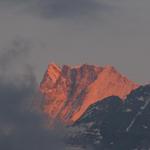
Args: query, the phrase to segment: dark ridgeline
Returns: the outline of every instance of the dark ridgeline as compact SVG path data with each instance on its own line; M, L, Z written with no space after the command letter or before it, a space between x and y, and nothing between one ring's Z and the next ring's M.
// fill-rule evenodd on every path
M75 133L73 137L70 132L68 143L75 146L87 147L91 147L95 150L150 150L150 85L145 85L147 86L142 86L137 89L133 91L129 94L124 102L119 98L115 96L109 97L90 106L87 111L83 114L79 120L75 122L71 129L72 130L74 129Z

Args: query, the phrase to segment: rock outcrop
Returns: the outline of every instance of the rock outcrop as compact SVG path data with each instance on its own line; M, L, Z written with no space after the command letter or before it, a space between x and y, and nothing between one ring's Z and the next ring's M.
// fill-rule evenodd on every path
M125 77L120 74L114 67L108 65L104 67L100 67L95 65L89 65L85 64L73 67L68 65L64 65L61 67L55 64L49 64L48 68L40 85L40 89L45 98L43 105L43 109L46 114L52 119L59 118L63 122L69 124L73 123L80 118L89 106L107 97L112 96L117 96L124 100L129 93L133 90L139 87L139 85L129 80Z

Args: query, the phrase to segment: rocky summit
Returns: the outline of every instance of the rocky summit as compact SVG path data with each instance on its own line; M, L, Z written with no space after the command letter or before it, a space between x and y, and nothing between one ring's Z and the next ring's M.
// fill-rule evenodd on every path
M85 64L76 66L64 65L60 66L53 63L48 66L48 68L40 85L40 90L44 97L44 101L42 105L44 112L53 120L58 119L67 124L71 124L77 121L91 105L108 97L113 96L117 96L123 101L129 93L139 87L139 85L128 79L124 76L119 73L115 68L109 65L102 67L95 65L91 65Z

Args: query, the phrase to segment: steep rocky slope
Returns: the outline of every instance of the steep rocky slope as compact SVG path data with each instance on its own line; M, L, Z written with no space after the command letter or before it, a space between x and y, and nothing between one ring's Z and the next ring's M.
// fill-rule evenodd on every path
M117 96L124 100L129 93L133 90L139 87L139 85L129 80L118 72L116 70L114 67L108 65L104 67L100 67L95 65L89 65L85 64L73 67L68 65L59 66L55 64L49 64L48 68L40 85L40 89L45 98L43 105L43 110L50 118L54 120L57 118L62 121L68 124L72 123L79 119L87 109L91 105L107 97L112 96Z
M150 85L145 85L147 86L142 86L129 94L124 102L118 97L113 96L97 102L89 107L86 112L82 115L80 119L74 123L74 126L70 127L70 131L72 131L76 131L72 134L70 132L69 141L70 145L75 146L82 147L86 148L91 147L92 150L101 150L99 149L106 150L150 150Z

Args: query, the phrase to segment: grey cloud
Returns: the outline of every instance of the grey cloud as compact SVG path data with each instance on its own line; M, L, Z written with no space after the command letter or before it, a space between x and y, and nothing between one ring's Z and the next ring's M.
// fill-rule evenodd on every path
M27 1L21 0L23 1L15 0L11 0L13 1L8 0L4 1L2 0L0 1L4 3L2 4L6 4L10 6L18 5L19 6L25 6L20 8L19 10L27 11L36 15L46 18L54 19L55 18L71 18L69 19L77 18L83 16L97 15L95 14L98 12L107 10L111 8L108 4L104 2L104 0L99 1L95 0L33 0Z
M26 65L23 65L24 74L22 75L16 74L15 76L11 76L12 74L8 77L12 79L9 80L5 73L0 75L0 149L5 150L62 150L66 147L65 146L62 140L63 136L63 130L54 130L50 130L48 127L49 123L46 117L40 110L42 97L38 91L38 87L35 76L33 72L32 67L30 69L26 69ZM10 63L14 63L13 66L18 63L22 63L20 59L26 52L22 51L19 45L22 44L18 41L15 45L15 49L7 50L3 54L1 58L0 62L3 62L3 65L8 66L4 69L0 67L0 72L9 72L10 68L11 68ZM15 63L11 60L16 59ZM4 57L6 60L4 64ZM31 49L25 49L29 51Z
M78 12L82 8L78 8L79 0L69 0L73 3L77 3L74 5L77 9L73 9L73 15L68 10L70 5L65 5L66 0L56 0L56 2L53 0L49 1L45 0L31 0L27 2L24 0L5 0L5 3L9 3L7 7L3 7L2 3L0 3L0 19L1 23L0 30L0 47L4 43L18 35L29 38L38 43L30 56L30 63L35 66L36 72L36 76L38 76L38 81L40 82L47 65L50 61L54 61L60 64L71 64L88 63L101 65L112 64L131 79L143 83L149 81L150 72L149 69L149 57L150 53L149 49L150 45L149 42L150 34L149 30L150 20L150 8L149 10L150 0L125 0L97 0L98 5L96 9L92 5L92 11L89 7L87 14L82 13L81 16ZM56 11L60 6L62 7L61 11L57 13ZM43 17L52 18L60 18L58 19L43 19ZM40 42L44 43L44 47L39 46ZM110 10L113 5L115 9ZM56 6L52 9L48 9L54 6ZM24 11L23 15L20 11ZM17 6L15 7L12 3L13 3ZM81 5L84 7L88 5ZM50 13L55 11L56 13ZM93 3L92 0L89 2ZM36 16L41 16L41 18Z
M18 80L23 80L26 78L31 77L33 77L29 75L34 73L32 65L28 62L28 57L29 59L32 50L33 44L28 40L24 38L18 37L14 37L14 38L10 43L8 42L6 46L3 48L1 48L0 55L0 79L1 79L6 82L10 82L17 79L18 77ZM14 83L17 84L21 84L18 82ZM30 82L26 82L27 84Z
M20 86L16 86L15 84L11 83L3 83L1 79L0 84L0 149L7 150L27 150L25 149L32 150L60 150L60 145L62 150L64 144L60 142L55 131L52 131L45 127L48 123L42 115L31 108L31 103L36 94L36 84L33 79L34 79L34 77L31 73L30 78L26 79L23 81L13 81L16 82L21 82ZM26 82L29 82L30 80L30 84L26 85Z
M31 43L28 41L22 38L15 38L11 43L11 45L10 43L8 47L8 44L6 48L2 48L0 58L0 63L1 69L6 67L10 67L11 63L15 61L18 61L19 58L24 58L28 56L26 55L30 52L28 51L31 50Z
M37 9L41 15L46 16L44 17L54 18L58 18L62 17L63 18L67 17L67 18L83 16L83 15L87 16L97 12L98 11L105 10L103 9L107 8L107 5L104 5L104 3L96 1L97 0L45 0L37 2L37 5L39 9Z

